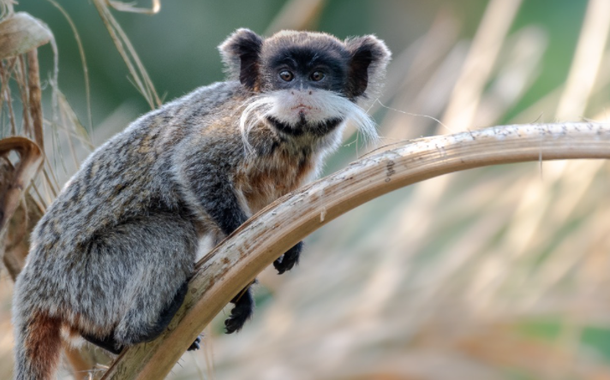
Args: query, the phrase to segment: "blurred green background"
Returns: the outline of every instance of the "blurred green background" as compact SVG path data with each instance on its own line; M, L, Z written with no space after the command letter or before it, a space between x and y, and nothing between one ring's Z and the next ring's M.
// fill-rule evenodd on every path
M221 335L223 314L206 331L203 350L185 355L170 377L178 379L610 379L610 200L610 166L598 160L497 166L449 175L398 191L371 202L330 223L309 237L300 267L281 278L268 269L261 276L257 290L258 310L253 320L236 336ZM159 14L149 15L112 11L137 51L162 99L168 101L214 81L224 80L217 47L235 28L247 27L262 35L281 27L319 29L341 38L372 33L385 41L394 54L384 92L371 108L384 143L499 124L610 119L610 49L607 41L610 12L608 0L413 0L245 1L164 0ZM91 87L92 138L96 146L151 108L137 90L95 7L89 1L57 0L76 26L84 47ZM59 53L59 85L82 123L88 127L83 68L73 30L60 11L46 0L21 0L14 10L27 12L47 23L54 34ZM0 341L0 366L10 372L12 344L9 325L11 282L3 272L1 292L4 300L0 328L8 333ZM327 173L340 169L367 150L348 132L345 146L328 161ZM40 48L41 77L48 78L53 69L53 51L48 45ZM48 155L67 156L60 142L49 148ZM60 183L75 169L57 167ZM44 92L47 112L51 103L48 87ZM78 158L85 158L87 149L81 149Z
M185 94L199 86L223 79L222 67L216 48L231 32L240 27L247 27L262 35L286 2L281 0L223 1L181 0L162 2L161 11L153 16L115 12L116 17L138 52L160 95L169 100ZM326 2L319 16L311 23L311 27L344 38L350 36L374 33L385 41L396 56L426 33L440 12L445 12L458 24L453 31L457 38L472 39L487 4L486 0L432 1L402 0L390 1L334 0ZM87 59L94 105L92 109L94 125L98 125L121 105L128 101L140 114L148 110L146 103L128 79L128 72L94 7L88 1L58 1L72 19L81 37ZM511 28L512 32L531 25L542 28L549 38L543 57L545 67L513 113L518 111L562 83L567 75L587 4L584 0L539 0L524 1ZM49 2L42 0L21 0L16 10L27 12L47 23L55 35L59 51L60 72L59 85L81 118L86 120L82 66L73 32L63 15ZM41 75L52 72L52 51L48 46L40 50ZM148 2L140 1L138 5L149 6Z

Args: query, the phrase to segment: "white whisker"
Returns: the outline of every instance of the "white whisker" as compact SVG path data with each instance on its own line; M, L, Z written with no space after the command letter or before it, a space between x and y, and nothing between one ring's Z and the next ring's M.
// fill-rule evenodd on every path
M246 150L251 152L253 148L248 140L248 135L256 125L262 122L266 117L271 116L280 121L289 125L295 125L300 121L299 115L292 109L296 106L304 105L313 110L307 114L307 120L311 122L322 122L336 118L353 121L358 130L363 134L366 142L374 144L378 142L379 138L374 120L361 107L339 94L323 90L312 90L314 94L307 94L300 92L295 94L291 91L281 90L267 93L251 98L244 106L239 125L242 137Z
M263 122L264 117L268 115L273 106L275 100L266 95L263 95L251 98L248 102L243 105L247 105L241 115L239 125L245 150L251 152L254 150L248 140L248 136L250 132L256 124Z

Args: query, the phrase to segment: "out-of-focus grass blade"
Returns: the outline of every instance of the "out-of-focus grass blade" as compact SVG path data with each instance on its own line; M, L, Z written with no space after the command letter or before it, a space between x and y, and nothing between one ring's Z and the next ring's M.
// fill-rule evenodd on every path
M112 15L108 8L107 0L92 0L98 11L118 51L126 64L138 91L142 94L152 109L159 107L161 105L161 101L148 74L131 43L117 21Z

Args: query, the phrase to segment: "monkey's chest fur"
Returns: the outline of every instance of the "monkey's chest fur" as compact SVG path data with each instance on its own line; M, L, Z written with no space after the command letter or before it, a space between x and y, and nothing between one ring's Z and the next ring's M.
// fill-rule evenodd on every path
M287 147L279 147L270 155L245 160L236 170L233 180L236 188L242 195L250 211L255 213L278 198L300 187L316 174L317 164L317 155L312 152L305 150L294 152Z

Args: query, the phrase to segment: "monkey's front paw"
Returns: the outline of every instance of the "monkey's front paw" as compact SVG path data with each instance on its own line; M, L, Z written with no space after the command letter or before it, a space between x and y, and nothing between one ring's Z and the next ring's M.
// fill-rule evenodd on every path
M278 274L283 274L285 271L290 270L298 263L301 251L303 246L303 242L299 242L293 247L278 259L274 261L273 266L278 270Z
M188 351L193 351L198 350L200 349L201 337L202 336L198 336L195 340L190 346L187 350Z
M231 301L236 306L231 311L231 315L225 321L226 334L230 334L240 330L248 319L251 317L254 311L254 300L251 287L250 286L246 288Z
M252 313L252 307L244 308L238 306L232 309L230 317L225 320L226 333L229 334L239 331L243 326L247 320L251 317Z

